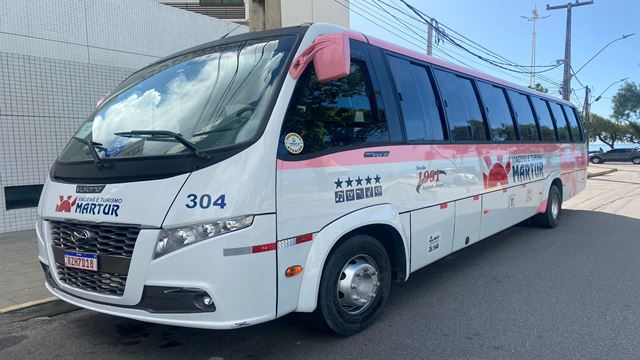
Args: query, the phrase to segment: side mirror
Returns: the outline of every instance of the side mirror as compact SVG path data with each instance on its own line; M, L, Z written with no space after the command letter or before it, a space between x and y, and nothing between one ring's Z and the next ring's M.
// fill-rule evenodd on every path
M350 71L350 54L349 37L346 32L321 35L317 37L311 46L304 50L294 61L289 71L290 75L295 79L299 78L309 63L313 61L317 78L321 82L327 82L347 76Z

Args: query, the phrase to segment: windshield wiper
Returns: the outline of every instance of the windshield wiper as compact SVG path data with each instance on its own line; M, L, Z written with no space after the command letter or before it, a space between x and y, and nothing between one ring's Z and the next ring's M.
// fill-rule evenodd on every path
M172 138L181 144L199 158L208 159L209 157L207 154L203 153L192 143L183 137L181 134L170 131L162 130L132 130L134 131L122 132L118 132L113 134L121 137L136 138L140 138L153 140L153 138Z
M98 153L96 150L96 146L97 147L102 150L103 148L102 144L83 138L75 136L71 138L74 139L84 144L88 147L96 165L98 169L102 169L103 165L103 162Z

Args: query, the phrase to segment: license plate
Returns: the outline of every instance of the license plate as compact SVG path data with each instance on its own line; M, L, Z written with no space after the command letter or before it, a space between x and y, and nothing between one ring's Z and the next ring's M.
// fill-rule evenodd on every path
M97 254L93 254L81 253L69 251L65 251L64 256L65 266L75 268L93 271L98 271L98 263Z

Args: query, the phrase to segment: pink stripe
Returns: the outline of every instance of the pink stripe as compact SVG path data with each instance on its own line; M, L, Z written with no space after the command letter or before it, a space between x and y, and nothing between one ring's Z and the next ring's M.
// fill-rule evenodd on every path
M548 199L544 199L540 204L540 205L538 209L539 214L540 213L545 213L546 211Z
M478 158L483 157L540 153L561 152L561 168L570 168L583 167L583 162L579 159L585 154L577 154L569 149L563 149L564 144L493 144L471 145L402 145L357 149L327 155L307 160L297 161L288 161L278 160L277 166L279 170L301 169L331 167L361 165L369 165L406 162L436 160L458 158ZM368 151L389 151L389 157L375 157L365 158L364 153Z

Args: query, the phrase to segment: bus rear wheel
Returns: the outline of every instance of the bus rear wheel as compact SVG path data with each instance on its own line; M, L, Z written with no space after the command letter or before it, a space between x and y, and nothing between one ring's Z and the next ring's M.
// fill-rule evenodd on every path
M339 245L330 256L325 265L320 285L317 312L328 327L337 334L345 336L356 334L370 326L386 304L390 292L391 282L391 267L388 255L383 245L374 238L368 235L355 235Z
M555 228L559 223L559 218L561 214L562 206L562 195L560 190L557 185L552 185L549 191L546 207L546 212L538 214L534 216L533 221L534 225L541 227L550 228Z

